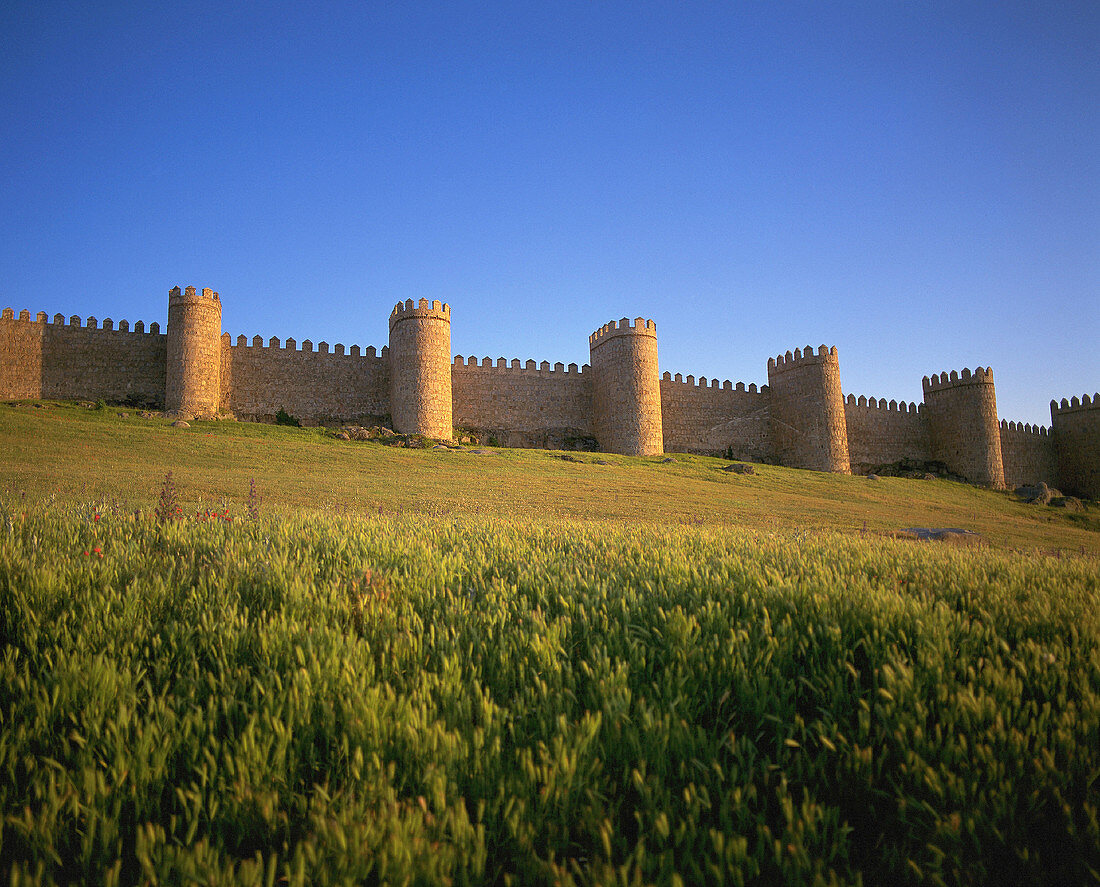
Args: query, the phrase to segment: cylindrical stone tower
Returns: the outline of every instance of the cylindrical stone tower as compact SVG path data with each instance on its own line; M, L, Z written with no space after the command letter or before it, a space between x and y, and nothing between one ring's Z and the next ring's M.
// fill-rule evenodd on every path
M963 368L961 375L955 371L923 378L925 414L928 424L931 459L944 463L948 470L965 478L971 483L1004 489L1005 481L993 375L991 369L979 367L973 372Z
M417 434L436 439L452 439L452 407L450 329L450 305L421 299L417 306L410 300L396 305L389 319L390 409L393 429L399 433Z
M821 345L816 355L811 346L768 360L770 401L769 408L769 425L773 448L780 464L790 467L849 474L851 470L837 348Z
M656 329L654 321L637 318L633 326L626 317L616 324L613 320L590 335L590 356L595 435L602 451L631 455L657 455L663 453L663 434Z
M220 407L221 329L221 305L218 293L206 287L198 295L194 286L188 286L182 294L178 285L169 292L165 410L193 415L216 414Z

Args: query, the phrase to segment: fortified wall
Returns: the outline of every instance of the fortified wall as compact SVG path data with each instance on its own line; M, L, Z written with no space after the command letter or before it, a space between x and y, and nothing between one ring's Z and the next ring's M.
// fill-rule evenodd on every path
M388 424L398 432L448 439L456 428L483 433L508 446L601 450L638 456L687 451L824 471L864 473L902 461L936 462L974 483L998 487L1045 481L1071 494L1100 499L1100 394L1051 402L1052 427L1023 425L998 419L992 369L979 367L924 377L921 405L843 394L837 348L807 346L768 360L766 386L659 373L656 323L642 318L606 323L589 336L589 365L451 356L450 344L451 306L426 300L398 302L389 318L389 343L380 350L322 342L236 337L221 332L221 298L212 289L173 288L168 295L168 329L105 319L19 314L6 307L0 315L0 399L99 399L193 416L224 414L269 421L281 409L308 423Z

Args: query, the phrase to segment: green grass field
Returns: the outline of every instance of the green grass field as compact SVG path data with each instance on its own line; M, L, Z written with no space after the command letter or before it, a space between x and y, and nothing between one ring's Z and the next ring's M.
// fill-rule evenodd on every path
M194 422L189 429L172 429L164 419L119 418L115 409L96 411L70 405L35 407L0 405L0 490L42 501L111 500L133 508L150 509L169 469L188 505L242 504L254 477L268 510L355 514L398 514L433 516L494 516L542 521L587 521L695 525L800 532L891 532L913 526L960 527L982 534L983 543L1003 548L1100 554L1100 510L1080 514L1022 504L1008 494L945 481L922 481L894 478L868 479L758 465L754 476L722 472L725 460L677 454L673 465L659 459L585 453L583 464L566 462L547 451L492 449L493 455L387 447L372 443L338 441L316 428L303 429L235 422ZM596 457L612 464L595 465Z
M1094 517L1016 503L1008 495L940 481L849 478L758 465L755 476L725 474L720 460L677 455L676 462L608 456L609 465L569 463L543 451L445 452L336 441L317 430L200 422L187 429L80 407L0 407L0 858L6 883L477 884L1098 884L1100 879L1100 537ZM907 526L959 526L982 533L982 545L961 547L891 537ZM179 518L159 523L154 513L169 470L178 487ZM251 478L264 498L254 520L247 502Z

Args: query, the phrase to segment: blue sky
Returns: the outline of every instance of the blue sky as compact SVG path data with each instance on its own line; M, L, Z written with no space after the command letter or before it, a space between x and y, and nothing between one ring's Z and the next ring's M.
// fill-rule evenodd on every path
M920 401L922 375L981 364L994 367L1001 417L1049 425L1048 400L1100 389L1100 3L887 1L877 2L137 3L7 2L0 15L0 306L164 323L171 286L210 286L221 292L226 333L382 346L392 304L411 297L450 301L454 354L586 363L588 334L611 318L646 316L657 321L661 370L765 384L767 357L808 344L838 346L844 392Z

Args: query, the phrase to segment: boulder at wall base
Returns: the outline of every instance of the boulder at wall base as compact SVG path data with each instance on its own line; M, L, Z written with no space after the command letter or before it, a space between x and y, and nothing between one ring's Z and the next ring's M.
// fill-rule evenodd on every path
M980 535L972 531L960 528L943 528L909 527L902 532L910 533L918 539L925 541L941 541L953 539L978 539Z
M1062 498L1061 492L1048 486L1044 481L1034 485L1021 485L1015 489L1014 494L1023 501L1029 504L1049 505L1053 499Z

